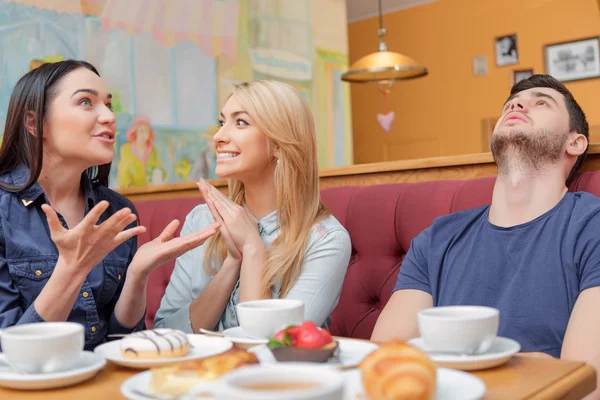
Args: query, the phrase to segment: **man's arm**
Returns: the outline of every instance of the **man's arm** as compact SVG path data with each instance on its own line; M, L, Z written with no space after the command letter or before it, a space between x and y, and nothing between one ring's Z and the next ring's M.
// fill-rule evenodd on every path
M576 302L570 317L563 343L561 354L561 359L583 361L589 364L595 368L597 372L600 371L600 315L597 308L600 304L600 287L591 287L581 292ZM600 399L600 388L585 398L587 400L596 399Z
M433 307L433 300L430 294L420 290L409 289L395 291L384 308L377 321L372 335L371 340L380 342L392 339L397 339L408 340L419 336L417 320L417 315L420 310Z
M429 276L427 255L430 247L429 241L431 226L423 231L413 239L399 271L395 288L390 299L384 308L378 319L371 338L374 341L384 341L395 338L405 340L411 339L419 336L417 320L417 313L423 309L433 307L433 302L429 280Z

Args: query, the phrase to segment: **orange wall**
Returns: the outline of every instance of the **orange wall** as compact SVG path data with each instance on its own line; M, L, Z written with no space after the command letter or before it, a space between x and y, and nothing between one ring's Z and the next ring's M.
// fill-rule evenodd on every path
M412 81L396 82L387 100L388 109L396 112L396 119L388 135L377 124L376 115L383 112L383 97L374 84L351 84L355 164L390 160L420 158L482 152L484 147L481 131L482 119L499 117L501 106L509 93L513 69L534 68L536 72L544 72L543 46L547 44L600 35L600 14L597 0L440 0L428 4L384 15L384 25L388 31L387 42L389 50L405 54L428 68L430 75ZM378 21L377 17L348 24L350 63L376 50ZM566 83L586 113L591 126L600 124L600 79ZM519 57L519 64L502 67L495 66L494 38L516 32ZM472 72L472 56L486 55L488 59L488 75L475 77Z

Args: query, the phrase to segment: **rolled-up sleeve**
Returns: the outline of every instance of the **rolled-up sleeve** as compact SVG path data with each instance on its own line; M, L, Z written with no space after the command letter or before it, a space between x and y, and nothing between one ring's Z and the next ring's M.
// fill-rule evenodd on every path
M338 303L341 293L343 283L351 254L351 242L349 234L344 229L337 229L326 233L309 245L304 259L301 273L286 297L290 299L298 299L303 301L305 305L305 319L312 321L319 326L323 326Z

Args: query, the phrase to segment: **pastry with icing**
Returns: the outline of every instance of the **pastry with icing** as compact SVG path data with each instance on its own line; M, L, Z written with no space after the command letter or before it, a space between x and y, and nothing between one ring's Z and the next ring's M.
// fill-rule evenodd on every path
M184 332L174 329L159 328L161 329L147 330L132 333L123 338L120 342L120 350L123 358L136 359L172 358L185 356L189 351L190 344L187 336Z

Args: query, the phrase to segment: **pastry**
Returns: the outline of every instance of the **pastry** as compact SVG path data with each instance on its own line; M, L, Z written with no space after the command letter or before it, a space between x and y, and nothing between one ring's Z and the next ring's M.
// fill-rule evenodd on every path
M436 368L426 353L401 341L392 341L383 344L376 350L363 359L360 365L363 386L369 400L431 400L436 394Z
M189 351L190 346L187 335L183 332L175 329L154 329L135 332L123 338L120 342L120 350L123 358L145 359L168 358L181 357L186 355Z
M254 353L250 353L243 350L233 349L225 353L199 360L192 360L176 364L172 366L157 368L151 370L151 379L149 383L149 388L156 393L175 395L180 395L186 392L200 381L213 381L218 379L226 373L238 368L259 363L258 359Z

